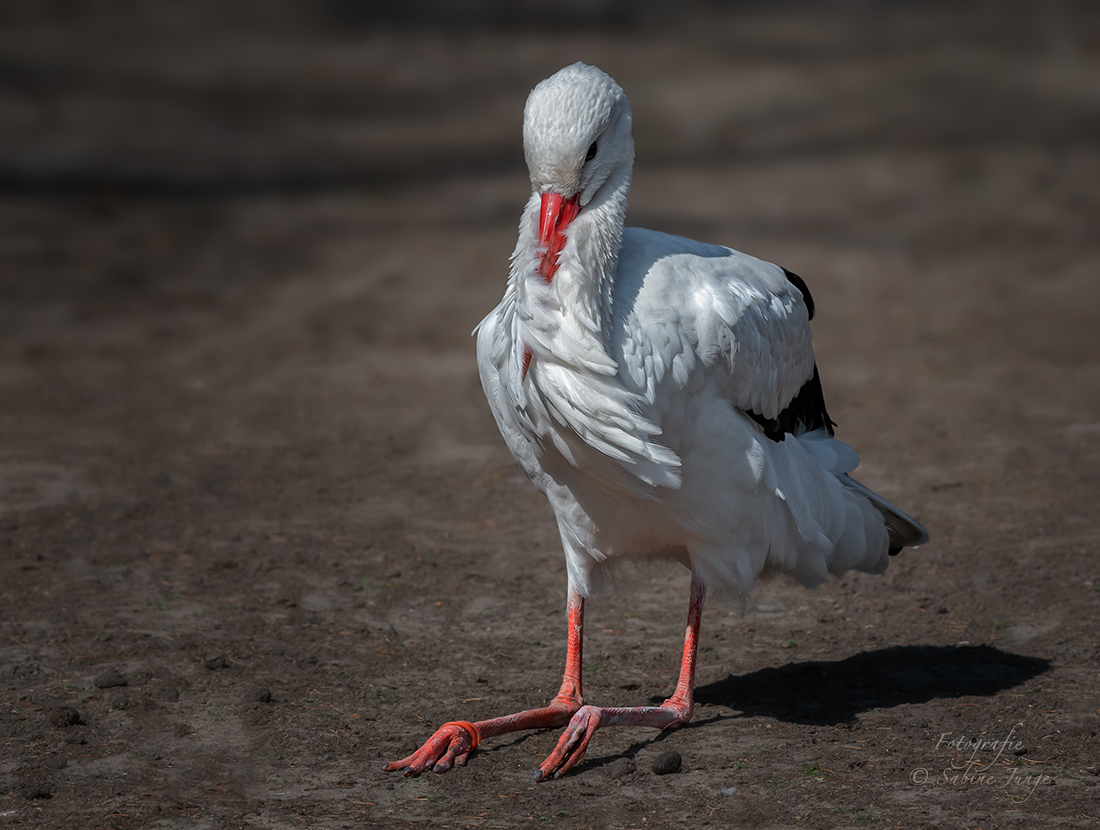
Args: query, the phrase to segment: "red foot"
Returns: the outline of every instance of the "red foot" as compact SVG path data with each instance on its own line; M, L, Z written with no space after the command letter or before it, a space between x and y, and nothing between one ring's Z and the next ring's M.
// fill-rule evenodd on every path
M535 772L534 778L536 782L548 777L559 778L584 756L591 739L595 732L602 725L603 708L587 705L581 707L574 715L566 729L561 736L554 750Z
M417 776L430 768L438 774L450 770L455 763L465 766L470 754L480 741L480 734L476 726L467 722L452 722L443 725L416 752L401 760L392 762L386 766L385 771L401 771L407 776Z
M693 703L673 697L658 707L604 708L588 705L583 706L575 713L554 750L534 774L534 781L540 781L550 777L559 778L574 766L585 754L591 739L598 728L605 726L646 726L661 729L674 728L690 721L693 709Z

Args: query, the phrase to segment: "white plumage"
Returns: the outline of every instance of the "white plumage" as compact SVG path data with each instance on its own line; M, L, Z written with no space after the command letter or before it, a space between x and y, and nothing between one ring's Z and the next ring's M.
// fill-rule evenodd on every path
M771 441L746 411L775 420L814 373L808 304L780 267L725 248L623 225L633 157L629 106L615 82L597 69L578 64L563 70L534 89L526 109L524 140L534 191L524 213L505 298L478 329L478 361L484 388L503 436L525 471L550 500L559 521L572 585L585 596L610 559L673 555L691 564L710 588L744 598L751 592L757 575L770 567L790 573L809 587L825 581L828 573L854 568L877 573L886 567L889 544L882 514L845 476L859 461L853 450L821 430ZM569 225L556 272L549 282L539 272L538 228L542 194L549 189L568 197L579 191L581 210ZM583 164L592 141L598 143L595 157Z
M680 687L666 706L616 710L581 707L579 664L572 640L563 690L549 708L555 716L527 717L530 713L441 729L419 753L446 737L441 749L390 766L413 772L464 761L481 736L562 721L562 712L573 718L560 744L535 777L562 773L579 759L596 727L617 722L670 727L689 720L699 610L706 588L745 601L762 572L783 571L810 588L847 569L881 573L892 550L927 540L923 527L847 476L859 463L855 451L833 437L818 381L811 338L812 301L802 280L777 266L726 248L623 225L634 157L630 107L618 84L597 68L575 63L539 84L528 98L522 135L533 191L523 215L504 298L477 329L478 364L486 396L509 448L555 511L568 564L571 609L583 609L583 599L620 561L658 557L678 560L693 570L693 598ZM579 666L570 686L573 657Z

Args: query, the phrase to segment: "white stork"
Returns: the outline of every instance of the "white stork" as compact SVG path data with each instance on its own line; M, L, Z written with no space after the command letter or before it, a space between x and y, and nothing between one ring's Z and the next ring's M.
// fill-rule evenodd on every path
M688 723L693 713L693 684L701 611L708 589L745 602L760 574L782 571L810 588L849 568L879 574L893 552L927 541L925 528L847 475L859 464L855 450L834 438L813 354L810 323L815 307L803 280L782 268L730 249L624 225L634 154L631 107L619 86L601 70L577 62L538 84L527 99L522 135L533 192L524 210L504 299L477 327L478 364L485 393L509 449L555 511L568 568L568 648L562 688L546 707L474 723L458 721L443 725L417 752L386 767L413 775L463 764L482 739L520 730L566 726L554 751L535 773L536 780L561 776L581 759L596 729L619 724L669 729ZM583 703L581 674L584 599L618 562L655 558L677 560L693 573L680 678L674 694L660 706L604 708Z

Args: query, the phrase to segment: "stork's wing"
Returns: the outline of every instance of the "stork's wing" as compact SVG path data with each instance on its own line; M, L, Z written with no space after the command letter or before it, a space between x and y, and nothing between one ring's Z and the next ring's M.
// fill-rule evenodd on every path
M810 324L814 304L802 279L780 267L730 249L648 231L626 229L615 297L623 340L623 371L648 393L668 370L687 379L689 364L700 359L726 398L760 424L768 436L777 440L790 431L832 430L814 360Z
M835 423L830 418L826 409L823 391L818 370L815 362L811 378L805 382L793 399L789 402L776 418L768 419L761 414L750 410L746 413L762 426L767 436L773 440L781 440L785 434L813 431L818 429L825 430L828 435L833 436ZM814 315L814 303L808 288L802 278L786 269L782 269L788 280L801 294L808 311L808 320L812 320Z

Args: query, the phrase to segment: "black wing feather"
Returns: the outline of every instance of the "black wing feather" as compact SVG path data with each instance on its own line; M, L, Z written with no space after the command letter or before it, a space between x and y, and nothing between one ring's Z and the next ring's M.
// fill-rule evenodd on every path
M783 411L775 419L768 419L759 413L750 411L745 412L762 427L766 436L771 440L780 441L786 434L806 432L823 429L832 437L836 424L830 418L826 409L822 387L817 367L815 363L812 377L805 383ZM784 268L783 270L787 278L801 293L807 307L809 319L812 320L814 315L814 302L807 286L802 278Z
M803 386L782 412L775 419L768 419L759 413L747 410L746 414L762 426L765 435L772 440L781 441L786 434L808 432L823 428L830 436L834 435L835 422L830 418L826 409L818 370L815 363L813 375Z
M808 319L812 321L814 317L815 307L813 299L805 282L801 277L782 267L782 269L787 278L801 293L808 310Z

